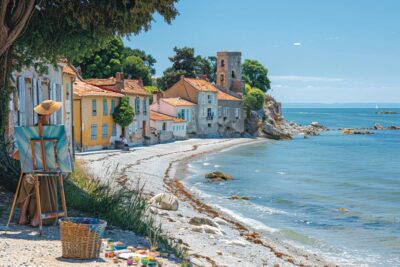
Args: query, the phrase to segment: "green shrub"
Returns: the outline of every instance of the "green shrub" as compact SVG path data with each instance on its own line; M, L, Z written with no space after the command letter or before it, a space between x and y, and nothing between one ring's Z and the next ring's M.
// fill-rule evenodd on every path
M249 89L243 99L245 107L251 110L258 110L262 108L264 103L265 95L265 93L261 90L257 88L253 88Z

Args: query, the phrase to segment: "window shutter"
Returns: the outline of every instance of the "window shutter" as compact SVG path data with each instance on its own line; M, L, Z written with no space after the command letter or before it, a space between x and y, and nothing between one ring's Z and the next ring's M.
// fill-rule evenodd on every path
M18 78L18 82L19 100L19 109L18 107L19 113L19 122L20 126L24 126L26 125L25 114L25 110L26 102L25 98L26 94L25 87L25 79L23 76L19 76Z
M37 96L38 104L42 102L43 101L42 92L42 80L40 79L38 79L37 84Z
M64 118L65 120L64 115L64 89L62 83L59 87L60 93L60 101L62 104L61 108L59 112L62 114L60 114L61 116L61 124L64 124Z
M32 86L33 102L33 106L36 107L34 106L38 105L37 88L37 81L34 77L34 79L32 79ZM34 112L33 114L33 123L36 124L37 124L37 116Z

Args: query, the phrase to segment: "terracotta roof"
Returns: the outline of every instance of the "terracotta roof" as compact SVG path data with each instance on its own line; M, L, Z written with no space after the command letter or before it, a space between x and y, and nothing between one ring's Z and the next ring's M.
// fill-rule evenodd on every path
M110 85L108 86L115 85L116 83L116 79L113 77L111 77L107 79L86 79L85 82L86 82L93 85L101 86L105 86Z
M63 67L63 73L66 73L71 75L76 76L76 74L73 68L67 64Z
M162 101L173 106L195 106L196 104L186 100L179 97L177 98L161 98Z
M226 100L237 101L241 101L241 99L239 98L222 91L218 89L218 93L217 98L219 100Z
M194 88L200 91L205 91L218 92L218 89L211 83L210 82L203 79L185 78L183 78L184 80L185 81L192 85Z
M74 83L74 87L73 88L74 94L78 95L79 96L97 96L116 97L121 97L124 95L122 94L102 89L98 87L77 79Z
M122 90L128 94L148 95L150 95L151 94L147 92L142 85L142 82L138 80L132 80L124 79L124 90Z
M157 112L153 111L150 111L150 120L157 121L168 121L181 122L185 122L185 120L181 119L171 116Z
M116 78L112 77L111 77L107 79L88 79L84 81L87 82L87 83L101 87L103 89L107 90L111 90L117 92L136 95L143 95L145 96L150 95L144 88L139 80L125 79L124 79L122 84L122 82L117 82Z

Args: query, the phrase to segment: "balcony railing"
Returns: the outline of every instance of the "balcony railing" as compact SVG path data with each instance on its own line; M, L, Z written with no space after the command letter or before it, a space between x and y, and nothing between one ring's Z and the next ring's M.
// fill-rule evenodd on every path
M210 115L209 114L206 118L206 120L213 120L214 116Z

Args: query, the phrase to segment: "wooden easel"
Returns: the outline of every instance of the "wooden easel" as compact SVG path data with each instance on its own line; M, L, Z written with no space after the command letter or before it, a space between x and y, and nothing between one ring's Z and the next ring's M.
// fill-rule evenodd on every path
M42 223L42 219L48 219L62 217L67 218L67 209L65 199L64 189L63 184L62 174L59 167L57 155L57 139L47 139L43 137L43 130L42 123L40 120L38 125L39 129L39 138L35 139L30 139L30 143L32 158L33 172L31 173L34 177L34 185L36 196L36 210L39 214L39 231L41 235L43 230ZM58 177L58 183L61 196L61 201L63 212L49 213L42 214L41 210L40 189L39 177L42 178L53 179L54 175ZM49 142L53 144L54 151L56 169L50 171L47 167L45 149L45 142ZM8 228L14 212L16 204L20 191L23 178L26 173L21 172L21 173L14 198L8 222L6 227ZM38 169L36 164L35 153L35 143L38 142L40 146L42 163L42 169Z

